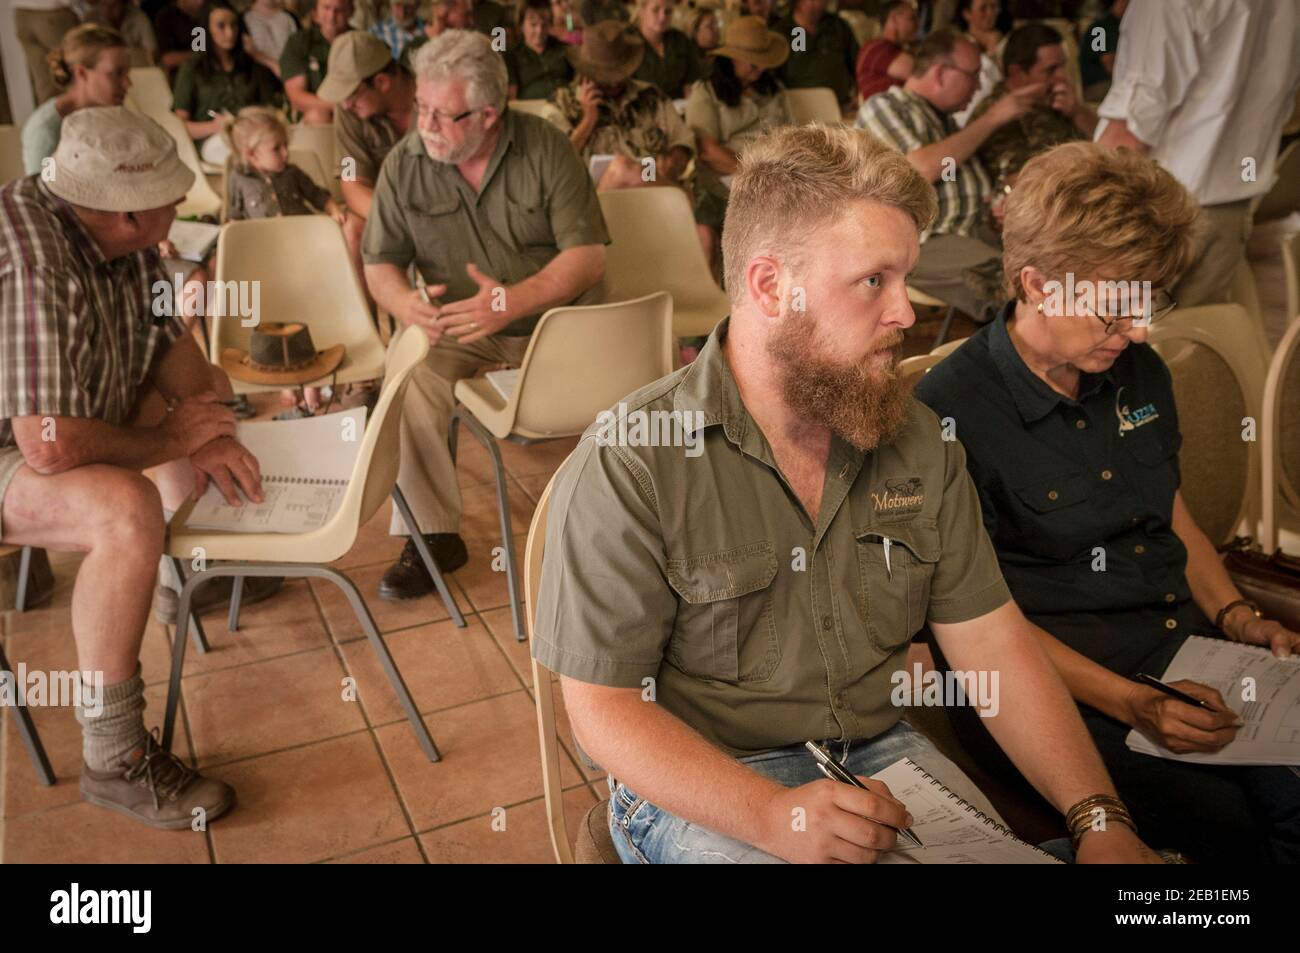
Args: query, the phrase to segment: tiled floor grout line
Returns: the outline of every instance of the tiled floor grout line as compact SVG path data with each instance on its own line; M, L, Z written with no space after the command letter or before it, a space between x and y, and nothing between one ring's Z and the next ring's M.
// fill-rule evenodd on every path
M367 736L378 756L382 768L389 782L391 791L415 842L416 849L423 861L428 865L428 859L415 833L414 819L403 798L394 773L379 741L370 715L358 691L356 702L365 724ZM309 586L313 602L329 637L334 651L345 673L355 680L356 676L342 650L342 644L334 636L333 630L325 616L320 598L314 587ZM380 638L384 639L384 633L380 632Z

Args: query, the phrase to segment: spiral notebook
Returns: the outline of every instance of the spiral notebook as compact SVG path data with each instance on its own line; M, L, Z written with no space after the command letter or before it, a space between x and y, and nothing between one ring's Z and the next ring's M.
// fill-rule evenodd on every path
M210 484L185 521L186 528L239 532L304 533L320 528L336 513L343 500L357 457L365 427L366 410L362 407L342 412L295 420L239 423L235 437L259 460L265 501L235 507L228 504L215 486Z
M910 864L1050 864L1063 862L1050 854L1017 838L1009 829L956 794L910 759L903 758L871 777L888 785L893 796L904 804L915 820L912 828L925 847L892 850L882 856L880 863Z

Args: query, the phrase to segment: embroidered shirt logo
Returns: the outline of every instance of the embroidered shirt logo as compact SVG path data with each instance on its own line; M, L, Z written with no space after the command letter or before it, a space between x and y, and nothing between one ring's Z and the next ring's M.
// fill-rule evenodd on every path
M1154 404L1150 403L1133 410L1126 404L1121 402L1122 394L1124 389L1122 386L1116 394L1115 412L1118 420L1118 431L1120 436L1159 418L1159 414Z
M870 492L875 512L882 513L904 512L920 509L925 499L922 480L918 477L886 480L884 493Z

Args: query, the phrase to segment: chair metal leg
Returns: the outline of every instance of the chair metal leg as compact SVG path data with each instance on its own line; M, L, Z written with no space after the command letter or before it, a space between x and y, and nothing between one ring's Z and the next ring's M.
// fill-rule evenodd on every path
M32 552L32 546L23 546L20 553L18 576L16 581L15 610L20 613L25 612L28 590Z
M16 718L20 737L27 751L38 776L44 786L54 786L55 776L28 709L25 703L24 687L15 678L16 696L13 711ZM12 668L0 647L0 671L12 673Z
M179 596L176 629L172 647L172 661L161 743L163 748L170 751L177 708L185 654L187 629L190 624L197 624L197 620L190 611L192 593L207 577L213 571L203 570L184 580ZM181 568L177 565L178 574Z
M421 557L426 569L433 580L438 593L456 626L463 628L466 623L458 606L446 583L442 573L436 564L405 498L398 486L394 485L392 496L394 503L407 527L410 537Z
M931 348L932 350L945 343L956 311L955 307L949 306L937 337Z
M458 432L461 413L459 409L454 412L449 424L448 439L448 443L451 460L454 464L457 456L458 442Z
M244 580L244 576L236 576L233 581L228 620L228 631L232 633L237 632Z
M189 613L188 626L197 651L201 654L206 654L210 649L201 623L196 615ZM173 556L172 560L178 579L182 585L182 590L187 582L182 560ZM180 631L179 621L181 618L180 609L178 605L178 631ZM199 573L200 578L205 573Z
M492 457L497 491L499 515L506 566L506 571L512 618L516 640L520 642L526 641L523 619L522 601L520 597L513 540L506 473L498 444L494 436L472 415L458 409L455 416L463 418L466 427L485 447Z
M341 573L318 566L319 572L313 573L333 580L347 597L373 648L378 656L382 666L416 735L417 741L428 759L435 763L441 760L440 754L421 715L415 705L409 691L386 646L362 597L350 579Z

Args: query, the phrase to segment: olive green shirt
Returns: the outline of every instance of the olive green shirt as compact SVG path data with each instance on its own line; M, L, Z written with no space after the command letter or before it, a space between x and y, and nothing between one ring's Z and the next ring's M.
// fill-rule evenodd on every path
M454 166L430 159L415 129L395 146L382 166L362 241L362 254L365 264L389 263L405 268L414 261L426 284L447 284L446 302L472 297L480 288L465 270L468 262L508 286L536 274L565 248L608 243L609 238L591 178L562 132L540 117L509 110L504 113L502 130L477 195ZM529 335L541 314L521 317L499 332L506 335ZM600 291L599 283L575 303L594 303Z
M286 83L291 79L305 74L307 78L307 92L315 93L325 78L330 47L330 42L325 39L318 26L314 22L309 27L293 33L286 42L280 57L281 79Z
M566 45L548 35L544 51L539 54L522 41L509 51L505 57L508 73L509 83L517 87L515 99L549 99L556 88L567 84L575 74L566 54Z
M384 160L403 135L388 116L380 114L365 120L360 119L350 109L338 108L335 112L334 124L338 154L342 163L351 158L354 163L351 170L357 180L375 184Z
M791 13L771 27L793 45L787 62L778 70L779 77L789 89L827 87L833 90L842 106L852 102L857 92L855 75L858 44L847 22L838 16L828 12L818 22L815 33L804 33L801 41L802 49L794 49L795 28L801 29Z
M703 76L702 56L697 46L685 33L675 29L669 29L663 34L664 54L662 58L648 42L644 42L644 56L634 75L638 79L656 85L669 99L678 99L687 96L687 86Z
M200 68L203 60L198 56L189 58L178 70L173 91L173 110L186 110L191 121L204 122L225 111L234 115L248 105L277 106L284 100L280 83L271 71L258 63L249 61L246 70L235 69L227 72L217 70L207 71Z
M734 757L817 739L872 738L895 724L903 713L891 703L892 675L904 669L908 644L924 622L955 623L984 616L1009 600L959 442L944 440L933 412L913 400L908 421L893 442L864 454L833 436L818 519L810 521L783 477L763 433L745 408L721 347L728 321L717 326L694 363L624 399L623 424L598 417L553 480L533 644L535 658L552 670L584 682L653 691L656 702ZM675 446L645 446L645 432L672 437L674 421L685 425ZM673 417L652 417L639 420L637 411L670 412ZM884 538L892 542L886 563Z

